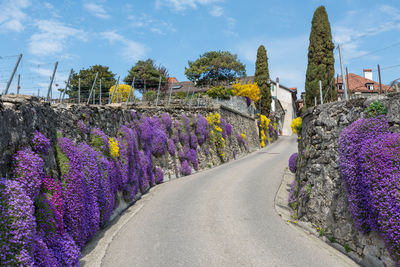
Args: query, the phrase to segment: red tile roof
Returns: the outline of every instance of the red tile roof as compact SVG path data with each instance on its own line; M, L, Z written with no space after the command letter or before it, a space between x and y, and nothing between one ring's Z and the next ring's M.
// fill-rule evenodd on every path
M178 80L174 77L169 77L167 81L169 83L178 83Z
M349 90L354 93L356 92L369 93L378 93L379 91L379 83L361 76L357 75L353 73L349 73L346 77L347 84L349 85ZM392 92L393 90L394 89L386 85L382 84L382 93L387 92L385 91ZM373 90L370 90L367 88L367 84L373 84ZM336 84L341 83L342 83L342 79L340 76L337 81L336 79ZM338 90L339 93L343 93L343 89L339 89L341 90Z

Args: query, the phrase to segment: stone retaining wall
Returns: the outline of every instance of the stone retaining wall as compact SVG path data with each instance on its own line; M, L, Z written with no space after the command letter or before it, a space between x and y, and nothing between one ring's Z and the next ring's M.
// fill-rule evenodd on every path
M297 162L296 180L313 185L309 199L299 203L298 215L301 221L311 222L314 227L318 227L324 230L327 237L334 238L335 242L348 247L352 250L349 254L363 265L368 266L395 266L385 248L382 240L376 232L365 235L358 233L353 222L351 214L348 208L347 197L343 188L338 162L338 141L341 131L347 126L362 117L363 110L375 99L360 98L321 105L308 109L303 116L302 132L298 147L299 156ZM393 132L400 132L400 94L396 93L383 96L378 100L388 109L387 118Z

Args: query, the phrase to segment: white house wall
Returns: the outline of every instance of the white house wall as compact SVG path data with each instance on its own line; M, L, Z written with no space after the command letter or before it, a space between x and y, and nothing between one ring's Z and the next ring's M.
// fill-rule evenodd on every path
M271 89L271 95L276 97L280 102L285 112L285 115L284 120L282 123L282 134L285 135L289 136L293 134L291 127L291 122L295 115L295 111L293 109L293 104L292 93L287 90L280 87L276 92L277 87L274 83Z

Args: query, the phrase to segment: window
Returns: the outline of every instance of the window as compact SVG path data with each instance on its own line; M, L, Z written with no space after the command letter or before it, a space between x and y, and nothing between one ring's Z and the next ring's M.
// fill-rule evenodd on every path
M343 90L343 84L341 83L337 83L337 89L339 90Z
M373 83L367 83L366 86L368 90L374 90Z

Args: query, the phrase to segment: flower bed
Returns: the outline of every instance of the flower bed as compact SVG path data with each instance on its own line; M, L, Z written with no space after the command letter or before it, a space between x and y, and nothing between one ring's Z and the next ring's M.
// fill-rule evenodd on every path
M82 121L77 124L80 132L88 135L88 142L77 143L59 133L57 143L53 144L41 132L34 132L31 144L32 148L22 148L14 156L12 166L11 177L7 179L0 179L0 265L75 266L79 265L80 251L101 227L105 226L119 203L121 193L126 202L133 201L139 192L145 193L150 187L163 182L164 176L162 168L154 163L156 158L176 156L175 161L179 159L180 167L176 164L177 171L182 175L188 175L199 168L198 151L215 151L223 162L226 140L230 140L232 126L217 113L210 114L207 118L200 115L190 116L183 115L181 119L173 121L166 112L159 117L145 117L139 118L135 115L133 120L121 126L116 136L108 136L98 128L91 128ZM55 149L56 159L58 170L53 170L51 177L44 170L44 160L52 144ZM241 141L245 145L244 136Z

